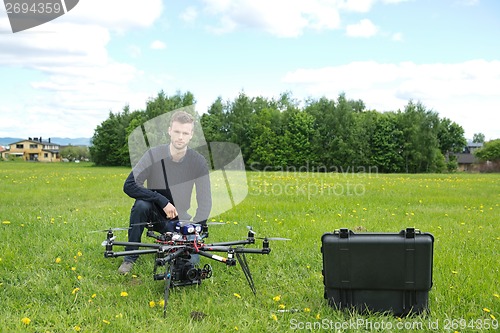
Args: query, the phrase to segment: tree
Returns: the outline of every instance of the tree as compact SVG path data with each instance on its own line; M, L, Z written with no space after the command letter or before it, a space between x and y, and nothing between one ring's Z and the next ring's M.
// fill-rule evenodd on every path
M399 128L398 123L397 114L393 112L377 113L379 112L371 112L373 115L374 128L373 133L368 141L371 155L369 159L369 166L376 167L379 172L387 173L398 172L404 172L405 161L401 152L401 148L403 145L403 131Z
M227 118L226 107L223 102L221 97L218 97L214 103L209 107L208 112L203 114L200 120L206 140L209 142L221 142L228 141L229 137L229 126Z
M484 143L485 141L485 135L482 133L475 133L473 136L473 143Z
M288 167L300 168L305 167L307 168L315 164L315 154L312 149L312 140L316 133L314 126L314 118L308 113L294 109L285 110L285 128L281 145L283 163Z
M93 161L96 165L111 166L123 166L130 165L130 161L128 153L127 136L127 128L129 124L131 116L128 105L124 107L124 108L122 113L114 114L110 111L109 117L98 126L95 131L92 140L92 144L89 149Z
M67 159L71 161L78 160L85 160L90 158L90 154L89 150L87 146L77 146L70 145L63 147L60 151L61 157Z
M278 134L281 130L279 126L281 114L277 109L269 108L265 108L252 116L254 125L251 131L250 150L250 154L247 162L252 170L261 169L270 169L277 168L283 164L283 149L281 136Z
M405 171L410 173L427 172L442 172L442 156L437 155L442 155L438 148L438 144L439 118L437 113L426 109L424 105L419 102L417 103L410 101L405 107L405 111L397 113L400 121L399 125L403 132L403 141L402 152L405 162Z
M460 153L466 145L466 140L464 136L464 131L462 127L456 123L447 118L445 118L439 121L438 139L440 152L445 156L445 158L447 169L450 172L456 171L458 167L457 159L454 153Z
M500 139L496 139L485 143L483 147L475 151L474 154L482 161L500 162Z

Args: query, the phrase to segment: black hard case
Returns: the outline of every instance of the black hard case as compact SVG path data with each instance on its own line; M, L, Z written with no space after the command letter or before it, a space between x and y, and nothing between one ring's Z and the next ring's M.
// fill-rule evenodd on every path
M433 252L434 238L432 234L420 232L411 227L398 233L355 233L347 229L341 229L331 233L325 233L321 238L322 244L324 295L330 305L338 309L352 309L362 312L391 312L395 315L407 315L411 313L420 313L428 310L428 297L432 284Z

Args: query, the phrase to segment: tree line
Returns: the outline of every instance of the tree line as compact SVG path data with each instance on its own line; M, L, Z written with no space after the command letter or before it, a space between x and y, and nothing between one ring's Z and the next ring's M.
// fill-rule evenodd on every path
M231 142L239 145L246 166L253 170L305 170L332 171L376 168L379 173L409 173L453 171L458 167L454 153L461 152L466 143L463 127L447 118L440 118L437 112L426 108L422 103L411 101L401 110L382 112L367 109L362 100L352 100L341 94L335 99L322 98L299 101L294 99L290 93L283 93L278 98L252 97L242 92L233 100L223 100L220 96L211 104L206 113L195 115L200 123L206 140L210 142ZM189 92L167 96L162 90L157 96L147 101L145 110L130 111L126 105L122 112L115 114L110 112L109 117L96 128L90 149L92 160L98 165L130 165L127 138L136 127L157 116L195 103L195 97Z

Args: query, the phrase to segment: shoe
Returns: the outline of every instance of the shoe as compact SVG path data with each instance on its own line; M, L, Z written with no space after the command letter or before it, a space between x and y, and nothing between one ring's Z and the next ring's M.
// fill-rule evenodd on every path
M123 262L118 269L118 272L121 274L125 274L129 273L132 269L134 263L129 261L123 261Z

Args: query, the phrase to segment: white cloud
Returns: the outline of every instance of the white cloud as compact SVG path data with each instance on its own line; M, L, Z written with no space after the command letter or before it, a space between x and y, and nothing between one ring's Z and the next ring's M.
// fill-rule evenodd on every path
M341 14L346 12L367 13L371 11L375 4L379 3L386 4L396 4L413 0L280 0L271 1L263 0L203 0L204 6L202 14L215 18L215 23L210 23L207 28L210 32L218 34L229 33L241 29L248 29L261 30L278 37L298 37L308 30L314 30L319 31L339 29L341 25ZM358 23L347 27L349 36L360 37L369 37L375 35L380 29L369 20L365 19Z
M339 2L339 7L346 10L350 11L359 12L365 13L370 11L376 0L343 0Z
M16 34L12 34L4 11L0 10L0 30L10 32L0 34L0 66L4 68L22 68L28 73L36 74L37 79L23 86L19 92L20 101L0 108L0 117L8 123L9 127L2 127L0 135L36 135L54 136L54 133L40 133L44 131L56 131L58 136L92 136L91 130L108 116L109 111L118 112L128 103L132 109L142 107L150 94L144 92L146 84L139 83L149 82L142 72L133 66L116 61L109 56L107 49L113 34L150 27L161 15L164 6L161 0L151 0L138 2L134 0L86 0L79 2L77 6L65 15L45 24ZM128 50L134 56L140 56L140 49L130 45ZM2 81L0 87L8 88L8 82ZM19 128L25 128L30 133L19 133ZM151 46L162 47L161 43L155 43ZM23 116L12 117L16 113Z
M156 40L151 43L150 48L156 50L161 50L166 49L166 44L164 42L157 40Z
M134 28L142 28L150 26L160 17L163 10L163 4L162 0L145 0L141 1L133 0L83 0L78 3L76 7L65 15L56 20L64 19L84 25L89 24L96 24L107 29L115 31L125 31Z
M391 38L393 41L397 41L398 42L403 41L403 34L400 32L396 32L398 33L393 33L391 37Z
M197 8L193 6L190 6L186 8L180 15L181 20L182 20L187 23L191 23L195 21L198 17L198 12Z
M410 1L414 1L412 0L383 0L381 1L385 4L397 4Z
M346 28L346 35L352 37L362 37L366 38L371 37L377 34L379 30L379 28L375 25L368 19L364 19L359 22L355 24L347 25Z
M218 33L225 33L230 32L238 28L246 28L263 30L273 35L281 37L296 37L301 35L305 29L313 29L317 30L334 29L338 28L340 24L339 10L339 6L336 2L317 0L306 1L296 0L276 0L272 1L260 0L237 0L233 1L219 0L204 0L205 5L204 12L216 16L217 23L208 27L210 31Z
M410 62L404 62L397 64L384 64L370 61L362 62L356 62L339 66L314 69L299 69L284 76L283 81L293 86L293 92L301 92L305 96L326 96L330 98L336 98L340 92L345 92L348 98L363 100L368 108L373 108L381 111L403 109L409 100L421 101L427 108L437 111L441 117L447 117L464 127L467 137L471 138L474 133L490 133L487 139L500 138L500 129L497 121L492 121L492 116L500 112L500 95L497 90L500 85L500 61L473 60L465 62L452 64L417 64Z

